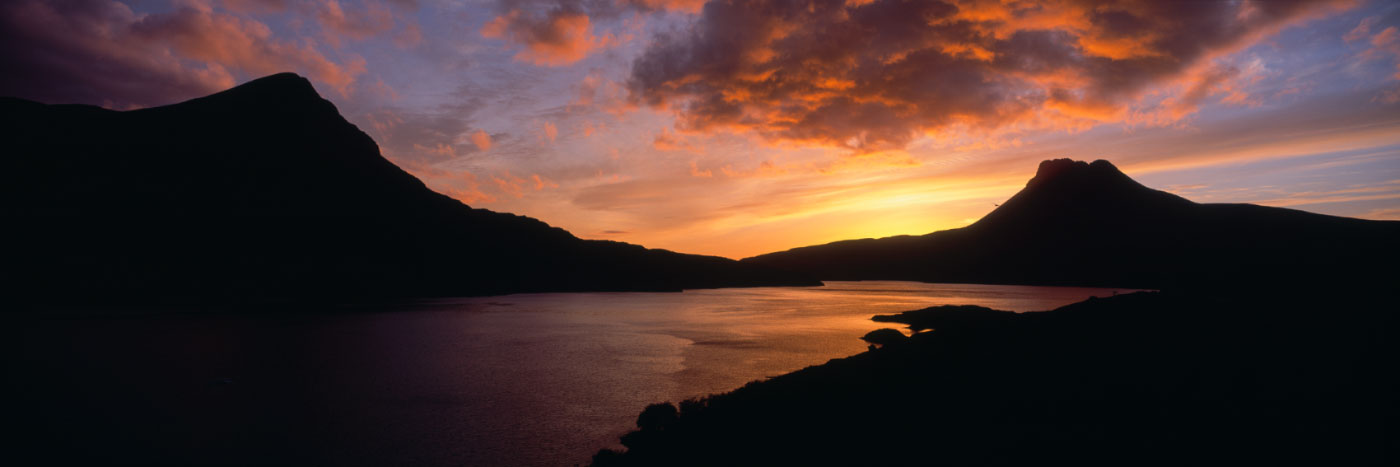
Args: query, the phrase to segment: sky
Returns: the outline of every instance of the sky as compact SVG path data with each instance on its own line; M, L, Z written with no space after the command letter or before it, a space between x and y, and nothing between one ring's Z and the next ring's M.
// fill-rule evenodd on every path
M1371 219L1400 219L1400 2L1350 1L941 0L719 1L689 0L5 0L0 9L0 94L50 103L82 103L123 110L177 103L284 70L303 75L354 124L377 140L383 155L436 190L471 206L532 216L586 238L617 240L685 252L736 258L845 239L924 233L968 225L1021 189L1044 158L1107 159L1141 183L1201 202L1244 202Z

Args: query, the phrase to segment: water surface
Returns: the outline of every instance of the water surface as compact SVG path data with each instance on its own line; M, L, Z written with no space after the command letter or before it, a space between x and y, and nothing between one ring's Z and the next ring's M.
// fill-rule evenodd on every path
M360 313L287 315L172 315L30 320L20 322L20 385L35 394L34 411L47 414L44 430L64 433L80 445L84 438L107 438L111 455L180 462L296 461L343 464L511 465L582 465L599 448L613 446L646 404L732 390L746 383L861 352L866 347L857 337L884 325L870 321L870 316L944 304L972 304L1014 311L1040 311L1121 291L1113 289L878 282L830 282L824 287L696 290L682 293L609 293L537 294L408 302Z

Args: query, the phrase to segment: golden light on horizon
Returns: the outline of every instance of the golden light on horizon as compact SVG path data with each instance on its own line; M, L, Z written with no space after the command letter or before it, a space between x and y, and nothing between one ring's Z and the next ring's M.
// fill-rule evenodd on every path
M1092 7L1067 0L1028 5L994 1L903 2L883 1L812 3L811 8L764 2L572 2L437 4L340 1L334 11L282 2L191 2L166 5L93 2L62 9L45 0L16 0L0 10L14 40L3 61L12 74L6 92L43 101L88 103L118 108L148 107L203 95L273 71L305 74L353 122L375 139L385 156L436 190L473 206L535 217L586 238L603 238L680 251L738 257L843 239L921 234L963 226L1017 191L1044 158L1108 159L1152 187L1203 185L1184 194L1199 201L1262 202L1361 218L1400 218L1391 180L1399 179L1400 36L1384 2L1199 2L1188 5L1130 0ZM43 57L78 57L111 70L98 79ZM1309 195L1360 190L1365 196Z

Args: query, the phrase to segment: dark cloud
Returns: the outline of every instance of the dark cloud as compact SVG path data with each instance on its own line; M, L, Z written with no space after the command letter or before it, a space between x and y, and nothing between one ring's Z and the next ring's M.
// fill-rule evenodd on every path
M0 3L0 70L0 93L54 103L83 103L122 107L166 104L231 87L237 80L284 71L298 72L345 95L364 68L364 61L355 56L337 63L324 56L310 44L277 39L265 24L245 17L221 12L200 3L191 3L167 12L138 15L122 3L102 0L77 1L14 0Z
M697 21L687 31L657 38L633 65L628 87L636 101L677 112L680 129L696 131L723 129L757 133L769 139L848 147L863 152L901 148L918 136L955 126L995 128L1011 125L1070 126L1128 118L1124 108L1153 85L1183 79L1197 93L1172 102L1196 104L1223 76L1217 67L1202 66L1211 58L1237 49L1313 13L1327 10L1325 1L1158 2L1154 1L977 1L815 0L806 2L759 1L707 3Z
M243 13L252 12L278 12L285 11L288 7L291 0L220 0L219 5L230 11Z
M122 2L106 0L15 0L0 2L0 65L6 72L0 75L0 93L51 102L96 104L120 108L166 104L225 89L241 81L273 73L289 71L299 73L347 97L366 66L364 59L348 52L335 59L323 54L318 42L337 48L344 42L362 40L396 31L398 43L406 47L421 43L421 32L414 22L393 12L416 7L413 2L319 0L312 3L282 0L175 1L166 11L136 12ZM276 15L315 25L321 41L306 37L281 37L258 17Z
M197 96L233 84L232 77L223 69L214 67L190 68L176 60L147 54L121 46L122 41L144 42L133 37L132 30L138 19L125 5L113 2L55 2L17 1L0 4L0 70L0 95L15 96L51 103L73 103L104 104L120 106L149 105ZM144 85L151 82L160 84L155 86Z

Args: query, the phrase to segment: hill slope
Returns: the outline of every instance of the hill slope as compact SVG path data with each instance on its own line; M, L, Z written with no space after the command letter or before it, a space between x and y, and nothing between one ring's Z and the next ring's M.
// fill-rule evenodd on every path
M923 235L844 241L768 254L742 260L746 263L806 272L824 280L905 280L972 283L1103 286L1158 288L1190 283L1194 285L1272 279L1299 271L1386 264L1382 257L1395 258L1390 244L1400 233L1400 222L1368 221L1244 204L1200 204L1138 184L1107 161L1082 162L1065 159L1044 162L1025 188L982 219L970 226Z
M603 450L593 460L596 467L662 465L1177 465L1195 463L1392 465L1399 445L1386 427L1398 412L1393 396L1399 382L1388 359L1397 352L1392 294L1368 288L1358 295L1315 289L1308 291L1225 296L1169 292L1142 292L1080 302L1053 311L1023 314L965 310L953 322L872 351L749 384L734 391L693 400L649 406L637 419L637 430L620 437L626 451Z
M374 141L345 119L300 76L280 73L223 92L170 106L123 112L87 106L47 105L15 99L0 99L0 137L7 143L0 210L13 236L4 258L6 281L15 299L96 301L275 300L302 297L372 297L474 295L548 291L671 290L714 287L818 284L802 276L721 258L686 255L616 242L582 240L535 219L473 208L434 192L381 156Z

